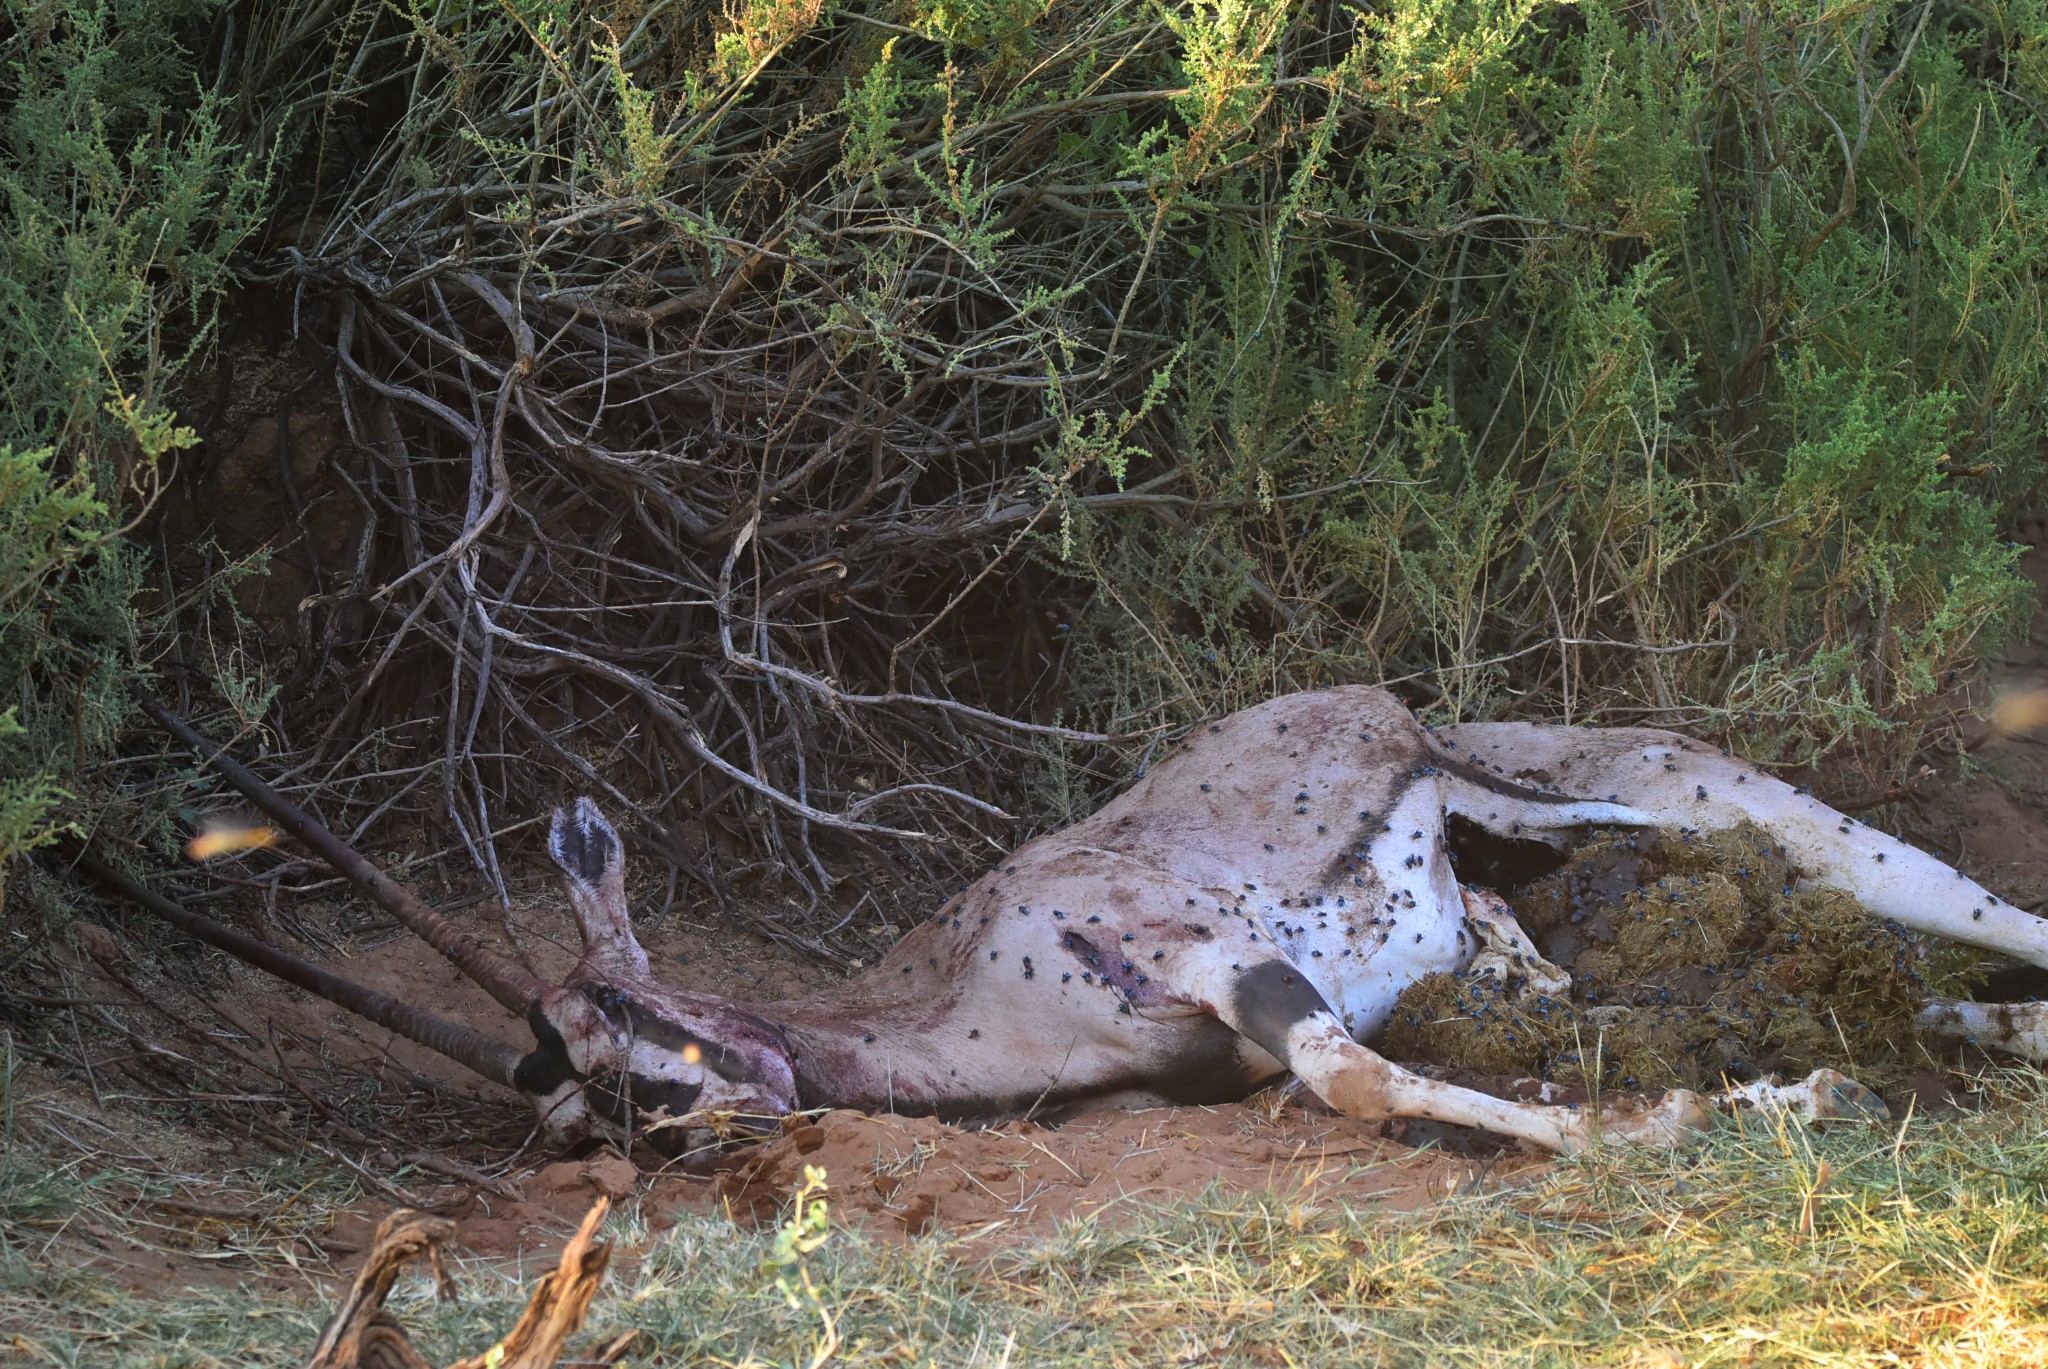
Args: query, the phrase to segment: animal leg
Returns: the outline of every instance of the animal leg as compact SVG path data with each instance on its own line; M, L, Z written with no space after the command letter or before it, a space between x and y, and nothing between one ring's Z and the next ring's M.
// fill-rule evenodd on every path
M1919 1013L1915 1025L1928 1034L1960 1040L2038 1061L2048 1060L2048 1003L1997 1004L1935 998Z
M1836 1120L1885 1120L1890 1111L1875 1093L1838 1072L1820 1068L1794 1085L1758 1081L1701 1098L1688 1090L1673 1090L1649 1106L1634 1110L1612 1106L1594 1110L1509 1101L1412 1074L1346 1039L1340 1043L1323 1040L1298 1042L1293 1058L1298 1076L1334 1107L1353 1116L1419 1117L1477 1127L1527 1140L1551 1150L1572 1151L1603 1140L1657 1146L1671 1145L1707 1125L1706 1107L1784 1109L1809 1122Z
M1496 975L1504 985L1510 978L1524 978L1530 990L1555 997L1570 992L1570 975L1541 956L1527 933L1521 928L1508 904L1491 890L1461 888L1467 924L1480 948L1468 968L1478 976Z
M1326 1023L1304 1023L1290 1035L1288 1060L1300 1079L1333 1107L1358 1118L1420 1118L1474 1127L1521 1139L1553 1151L1573 1151L1602 1140L1667 1147L1706 1125L1707 1117L1693 1092L1677 1089L1645 1108L1633 1110L1610 1106L1598 1110L1504 1100L1468 1088L1419 1076L1388 1061L1348 1037L1334 1018Z
M1603 1140L1668 1146L1706 1121L1693 1093L1679 1089L1645 1109L1605 1108L1598 1110L1506 1100L1407 1071L1353 1040L1320 994L1291 962L1275 959L1223 977L1202 999L1215 1005L1219 1017L1279 1061L1328 1104L1347 1115L1367 1120L1417 1118L1479 1128L1527 1141L1552 1151L1568 1151Z
M1547 786L1533 798L1506 798L1457 772L1444 776L1448 807L1496 832L1507 822L1536 823L1552 812L1560 823L1569 816L1569 795L1599 798L1612 804L1624 824L1718 830L1751 820L1779 841L1807 881L1853 894L1869 911L1917 931L2000 952L2048 968L2048 920L2023 912L1929 854L1852 819L1744 761L1704 743L1670 732L1648 729L1589 730L1527 723L1488 723L1439 728L1436 739L1453 747L1447 754L1499 775L1495 782Z

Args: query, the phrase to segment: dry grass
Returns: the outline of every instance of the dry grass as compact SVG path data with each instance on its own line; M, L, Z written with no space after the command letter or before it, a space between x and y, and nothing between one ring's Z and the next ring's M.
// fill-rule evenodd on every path
M1150 1365L1716 1365L1733 1364L2010 1366L2048 1361L2048 1231L2040 1212L2048 1171L2048 1084L2031 1071L1986 1079L1995 1106L1981 1115L1812 1132L1753 1116L1731 1119L1682 1153L1583 1156L1522 1187L1456 1197L1413 1217L1356 1212L1268 1193L1221 1193L1104 1222L1078 1222L1037 1246L969 1263L936 1238L904 1247L841 1231L792 1266L772 1260L776 1234L694 1217L655 1237L630 1207L611 1223L623 1260L593 1312L592 1335L633 1327L644 1333L643 1364ZM44 1231L89 1209L116 1222L106 1191L17 1165L5 1188L6 1252L0 1259L0 1327L24 1362L60 1365L189 1366L295 1364L315 1338L324 1308L316 1296L280 1301L229 1288L142 1299L37 1255ZM437 1306L425 1280L401 1286L392 1306L432 1355L476 1348L515 1311L532 1269L469 1265L461 1303Z

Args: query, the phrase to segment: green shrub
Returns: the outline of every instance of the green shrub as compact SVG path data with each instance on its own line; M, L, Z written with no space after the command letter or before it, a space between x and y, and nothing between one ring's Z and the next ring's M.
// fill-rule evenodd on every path
M195 440L164 405L165 383L210 338L212 305L230 282L229 255L254 224L262 183L241 153L222 139L220 97L201 88L185 38L222 7L216 0L7 0L0 84L0 424L0 865L86 815L102 785L93 775L126 711L123 689L140 666L136 601L145 560L121 535L152 504L165 473L162 458Z
M1220 171L1177 220L1190 283L1171 462L1198 511L1167 522L1139 513L1076 517L1096 595L1076 626L1088 686L1098 697L1212 708L1318 680L1405 677L1438 692L1444 716L1523 712L1701 726L1766 751L1813 753L1865 728L1904 734L2028 599L2000 522L2035 499L2048 345L2041 314L2048 183L2040 160L2047 28L2040 5L1677 8L1422 2L1375 20L1326 82L1271 94L1242 166Z

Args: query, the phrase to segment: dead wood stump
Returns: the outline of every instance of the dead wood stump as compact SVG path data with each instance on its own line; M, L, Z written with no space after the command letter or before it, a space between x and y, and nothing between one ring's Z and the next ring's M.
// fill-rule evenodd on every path
M381 1223L371 1253L322 1333L306 1369L433 1369L383 1306L402 1267L416 1259L427 1259L445 1296L453 1287L441 1261L440 1247L455 1231L452 1222L400 1208ZM514 1328L485 1353L458 1360L447 1369L555 1369L568 1338L578 1330L608 1266L610 1247L595 1241L595 1233L610 1204L600 1198L565 1247L558 1267L542 1277ZM617 1364L637 1336L628 1331L572 1362L580 1367Z

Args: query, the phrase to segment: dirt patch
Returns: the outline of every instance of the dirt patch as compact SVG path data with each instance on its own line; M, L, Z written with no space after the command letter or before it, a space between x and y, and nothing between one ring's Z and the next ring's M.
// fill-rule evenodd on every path
M1362 1123L1333 1113L1311 1097L1273 1091L1245 1103L1209 1108L1105 1109L1052 1128L1024 1121L973 1130L921 1118L836 1111L790 1118L781 1134L708 1175L642 1171L607 1150L580 1160L551 1160L513 1178L517 1199L458 1193L442 1213L456 1222L456 1247L485 1257L508 1258L553 1249L598 1196L638 1203L651 1231L662 1231L684 1213L725 1214L742 1223L777 1221L808 1165L825 1169L833 1219L885 1240L940 1236L970 1255L1045 1236L1068 1219L1134 1217L1148 1206L1196 1196L1212 1184L1391 1211L1413 1210L1445 1197L1535 1173L1548 1162L1544 1155L1496 1146L1416 1149L1402 1125ZM332 1253L363 1248L389 1205L362 1203L339 1215L323 1246Z
M833 1219L881 1240L939 1237L970 1258L1042 1237L1069 1219L1133 1219L1151 1205L1190 1198L1212 1186L1399 1212L1540 1172L1547 1158L1501 1146L1415 1148L1441 1134L1342 1118L1307 1095L1275 1089L1239 1105L1094 1112L1054 1128L1023 1121L970 1130L928 1119L834 1111L790 1118L781 1135L705 1175L646 1170L605 1149L580 1159L534 1158L503 1176L499 1194L455 1183L420 1190L424 1207L454 1222L453 1250L506 1263L552 1253L598 1197L637 1207L650 1234L667 1230L684 1214L724 1214L743 1224L779 1221L807 1165L825 1169ZM393 1203L370 1198L339 1207L286 1201L237 1183L209 1183L166 1191L106 1193L96 1207L69 1220L56 1244L66 1263L107 1275L136 1293L240 1285L277 1295L302 1287L304 1273L338 1279L359 1260Z
M932 1120L837 1111L799 1120L712 1186L718 1201L738 1213L769 1217L800 1180L806 1165L822 1166L830 1177L834 1215L856 1218L872 1232L913 1237L942 1229L980 1243L1043 1235L1068 1218L1115 1217L1119 1211L1196 1195L1214 1183L1237 1191L1263 1189L1392 1210L1409 1210L1486 1179L1500 1179L1544 1163L1541 1157L1513 1150L1474 1156L1410 1147L1400 1124L1365 1123L1339 1115L1306 1096L1269 1093L1242 1105L1093 1112L1054 1128L1021 1121L967 1131Z

